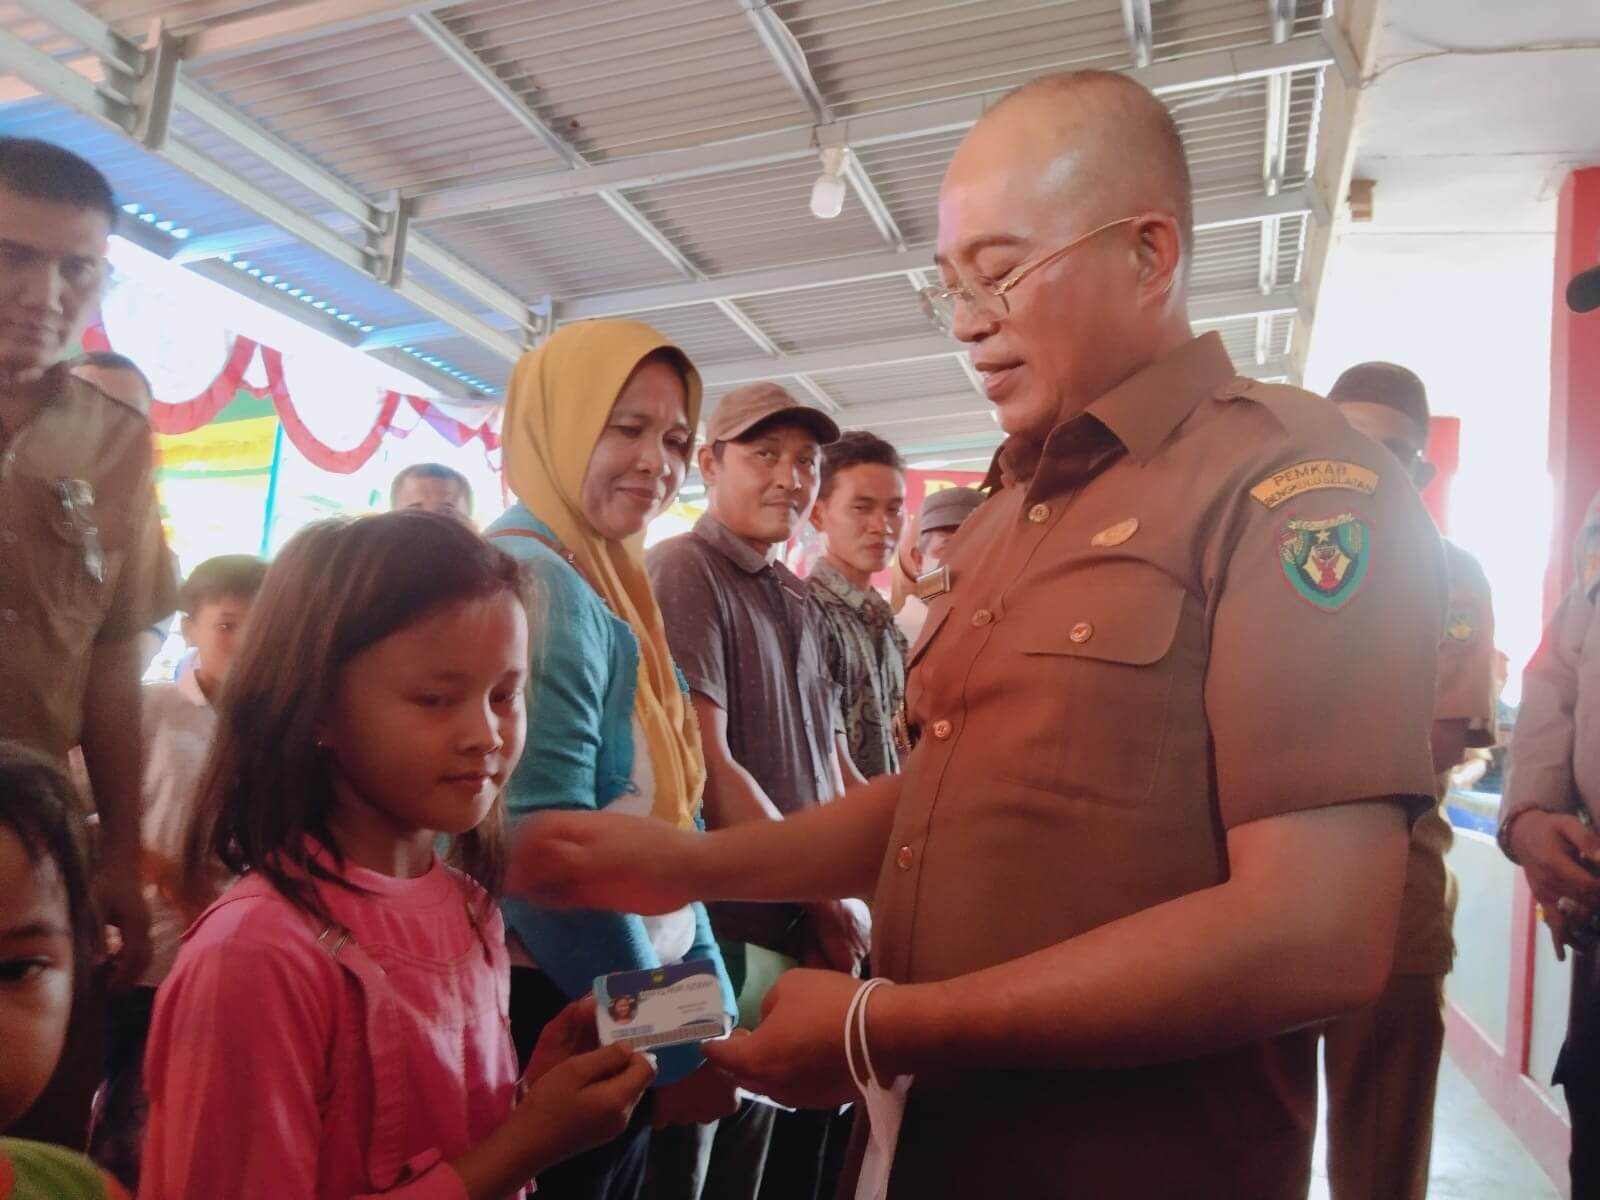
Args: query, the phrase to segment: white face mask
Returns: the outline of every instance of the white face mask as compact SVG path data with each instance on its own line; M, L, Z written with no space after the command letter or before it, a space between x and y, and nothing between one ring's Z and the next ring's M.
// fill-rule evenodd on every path
M883 979L872 979L861 985L847 1013L845 1028L847 1062L853 1078L861 1088L869 1120L870 1137L863 1157L854 1200L885 1200L910 1086L915 1078L910 1075L901 1075L887 1088L880 1084L871 1063L866 1019L867 1003L873 990L891 983ZM864 1071L857 1071L854 1052L858 1037L861 1048Z

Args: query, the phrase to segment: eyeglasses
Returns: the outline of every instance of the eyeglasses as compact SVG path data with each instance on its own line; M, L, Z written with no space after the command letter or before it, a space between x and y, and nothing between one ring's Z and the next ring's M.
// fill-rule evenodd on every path
M918 294L925 313L947 336L954 336L957 302L964 302L973 313L991 320L1003 319L1010 312L1007 294L1032 273L1058 260L1106 230L1136 221L1139 217L1126 217L1103 224L1049 254L1018 266L1000 280L970 282L957 270L957 287L932 286L920 288Z

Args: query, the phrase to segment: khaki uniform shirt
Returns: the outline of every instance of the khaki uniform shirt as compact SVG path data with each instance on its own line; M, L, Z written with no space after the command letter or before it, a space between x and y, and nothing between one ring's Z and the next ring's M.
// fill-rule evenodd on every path
M1552 617L1523 677L1523 693L1512 737L1502 826L1515 812L1532 807L1554 812L1585 812L1600 827L1600 500L1598 496L1586 521L1579 549L1579 577Z
M1440 643L1434 719L1466 721L1468 748L1494 745L1495 690L1494 681L1494 631L1489 584L1480 566L1471 555L1446 539L1444 545L1448 587L1448 609ZM1422 815L1413 830L1393 968L1395 974L1442 975L1451 971L1454 953L1452 926L1457 897L1455 881L1444 862L1454 837L1444 807L1449 773L1438 778L1439 802Z
M80 739L86 685L93 646L132 638L176 609L176 590L155 502L150 428L141 415L60 368L52 374L54 390L35 416L0 446L0 737L16 739L63 760Z
M1238 379L1218 336L1200 337L1117 387L1035 449L1009 442L997 458L1000 488L947 545L951 590L936 598L911 662L907 711L920 740L907 762L887 856L874 899L875 964L894 981L939 981L1028 955L1228 878L1227 831L1249 821L1344 803L1396 797L1414 816L1435 800L1429 740L1437 646L1445 608L1438 536L1413 487L1384 449L1355 433L1328 402L1299 390ZM1196 1060L1122 1071L920 1073L911 1091L890 1188L895 1199L958 1195L1146 1200L1157 1197L1299 1200L1308 1183L1316 1101L1315 1037L1302 1031Z

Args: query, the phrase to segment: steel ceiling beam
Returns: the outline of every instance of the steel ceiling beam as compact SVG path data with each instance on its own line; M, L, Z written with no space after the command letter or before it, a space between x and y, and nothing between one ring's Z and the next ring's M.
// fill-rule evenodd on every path
M504 210L590 195L605 189L632 189L813 157L822 143L843 144L857 149L970 128L1000 97L1000 92L935 101L853 117L823 125L797 127L689 148L625 158L570 171L542 172L485 184L468 184L418 194L415 214L418 221ZM1319 32L1276 44L1198 54L1126 72L1158 94L1217 86L1331 64L1335 54Z
M557 303L557 318L564 321L611 316L853 282L930 269L932 246L920 246L901 251L886 251L748 272L728 274L701 281L654 286L575 298ZM1294 190L1275 197L1256 196L1199 203L1195 208L1196 229L1203 230L1262 221L1272 217L1311 212L1309 196Z
M761 380L881 366L910 361L967 355L964 344L939 334L928 334L798 354L751 358L706 366L701 373L706 386L725 386ZM1201 327L1233 321L1254 319L1262 315L1298 312L1299 299L1293 288L1281 288L1263 296L1250 295L1213 300L1200 299L1190 304L1190 323Z
M292 236L339 262L370 276L375 272L377 243L387 228L386 214L374 204L227 106L180 78L170 90L171 102L292 179L356 223L370 246L354 243L175 136L152 151ZM75 71L8 33L0 36L0 64L43 92L132 136L149 115L142 115L134 97L114 88L115 79L97 87ZM531 339L536 324L523 301L420 236L410 238L414 260L436 271L487 308L504 313L525 330L523 341ZM522 343L408 277L396 282L393 289L408 301L511 361L521 353ZM40 15L88 46L116 36L88 13L66 0L57 0L39 8ZM137 91L140 78L129 75L125 81Z
M313 38L329 37L448 8L461 0L302 0L263 14L207 23L188 29L186 60L195 64L210 63L288 47Z
M1135 66L1141 68L1150 66L1153 60L1154 40L1153 23L1150 0L1121 0L1124 22Z

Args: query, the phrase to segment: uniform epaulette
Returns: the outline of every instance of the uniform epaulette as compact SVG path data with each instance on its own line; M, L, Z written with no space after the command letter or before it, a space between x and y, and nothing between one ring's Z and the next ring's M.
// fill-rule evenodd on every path
M1342 429L1345 425L1335 406L1324 398L1297 386L1283 383L1270 383L1239 376L1228 381L1213 394L1218 402L1248 400L1266 409L1286 432L1294 435L1323 433L1332 429Z

